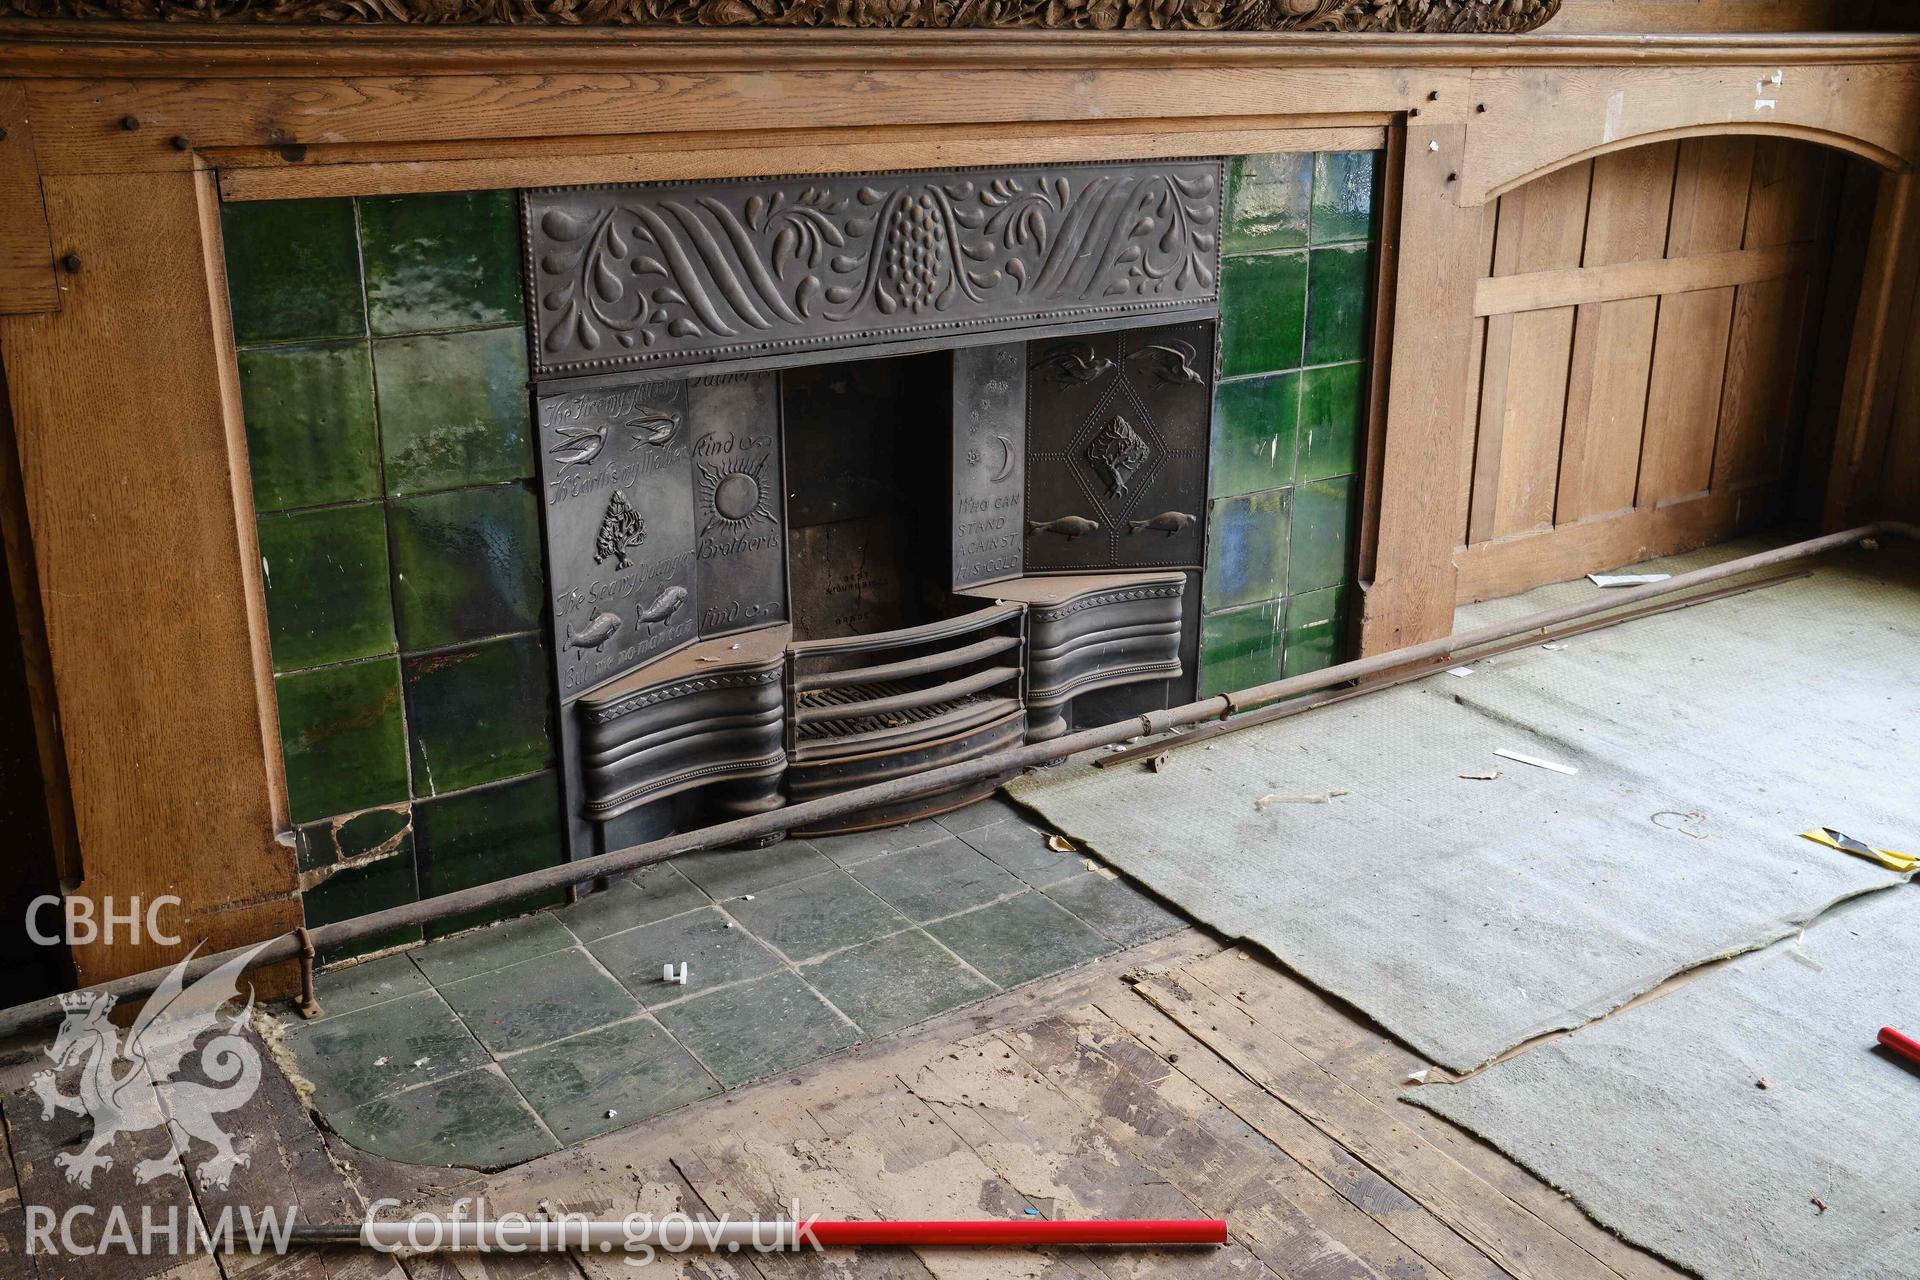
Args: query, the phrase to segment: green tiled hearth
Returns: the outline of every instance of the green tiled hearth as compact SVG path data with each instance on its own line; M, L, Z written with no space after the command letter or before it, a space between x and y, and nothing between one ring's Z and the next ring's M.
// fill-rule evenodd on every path
M653 866L562 906L319 975L320 1019L283 1018L287 1044L325 1119L352 1146L400 1161L485 1168L509 1165L631 1125L884 1035L889 1035L1179 930L1187 920L1084 854L1063 854L1011 804L996 798L938 818L880 832L789 841L764 850L716 851ZM434 867L489 829L513 839L515 802L461 815L456 833L440 817L475 797L508 796L533 786L517 782L417 804L424 865ZM411 891L409 886L341 870L312 893L330 914L372 909ZM686 964L686 984L663 980L665 963Z
M514 193L488 192L237 204L223 208L223 229L289 796L309 923L338 918L557 862L561 818L554 779L540 561Z
M1200 682L1202 693L1218 693L1316 669L1344 658L1345 613L1335 601L1351 578L1351 532L1364 439L1378 152L1343 152L1240 157L1229 160L1221 287L1221 350L1211 447L1208 567L1204 576Z

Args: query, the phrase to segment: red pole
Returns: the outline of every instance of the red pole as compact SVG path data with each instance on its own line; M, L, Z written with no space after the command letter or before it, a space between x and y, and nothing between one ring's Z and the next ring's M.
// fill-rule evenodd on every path
M1916 1064L1920 1064L1920 1042L1891 1027L1882 1027L1878 1034L1878 1041L1890 1050L1903 1056Z
M1102 1245L1174 1245L1225 1244L1228 1236L1225 1220L1027 1220L925 1221L845 1221L802 1224L801 1245L839 1246L873 1244L895 1245L1018 1246L1050 1244Z

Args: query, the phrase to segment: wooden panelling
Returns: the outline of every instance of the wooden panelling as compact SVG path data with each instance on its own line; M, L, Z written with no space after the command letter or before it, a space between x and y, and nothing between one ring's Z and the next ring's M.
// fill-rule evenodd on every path
M1490 317L1487 324L1485 370L1481 391L1480 438L1469 532L1473 542L1551 524L1574 316L1571 306ZM1578 165L1557 171L1501 200L1495 237L1493 274L1498 277L1568 269L1580 265L1592 165Z
M0 314L52 310L59 302L40 184L34 134L29 116L26 88L20 82L0 80Z
M183 901L179 913L161 917L191 945L204 939L212 952L299 924L293 849L276 841L277 739L264 651L265 632L232 353L226 343L225 299L217 295L218 225L211 174L90 176L46 180L48 213L58 246L78 256L60 311L0 320L0 336L82 864L77 894L124 910L130 901L172 893ZM126 940L123 930L111 943L75 948L75 964L86 983L176 960L183 949ZM129 235L128 210L139 210L140 233Z
M1469 518L1458 583L1463 599L1498 594L1727 536L1779 514L1807 396L1816 279L1824 275L1837 166L1834 152L1783 139L1728 136L1651 144L1555 171L1500 198L1492 271L1476 288L1476 311L1487 317Z
M1805 32L1869 29L1871 0L1564 0L1561 12L1542 29L1555 35L1573 32Z

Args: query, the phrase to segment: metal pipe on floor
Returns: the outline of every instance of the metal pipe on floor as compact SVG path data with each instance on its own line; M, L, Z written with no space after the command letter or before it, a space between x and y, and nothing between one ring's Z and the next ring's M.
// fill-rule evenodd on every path
M1636 587L1604 591L1594 598L1222 695L914 775L803 802L632 847L574 861L310 929L311 944L322 952L384 933L422 925L519 899L556 891L703 850L764 839L847 814L942 791L1180 727L1206 722L1471 648L1540 631L1732 577L1850 547L1888 534L1920 539L1915 525L1890 520L1802 541ZM0 1010L0 1037L61 1017L63 1006L58 995ZM95 985L87 990L120 998L142 997L153 992L172 969L160 968ZM288 932L258 947L248 969L297 958L301 948L299 936ZM186 969L189 981L250 949L242 947L194 959Z

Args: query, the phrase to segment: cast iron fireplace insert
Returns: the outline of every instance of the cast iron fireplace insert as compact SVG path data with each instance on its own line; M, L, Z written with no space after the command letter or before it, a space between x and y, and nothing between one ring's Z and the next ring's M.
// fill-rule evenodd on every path
M994 752L1191 698L1206 540L1206 467L1216 356L1221 167L1208 160L549 189L525 193L523 211L557 689L572 852L579 856ZM962 804L992 787L988 782L842 822L879 826Z

